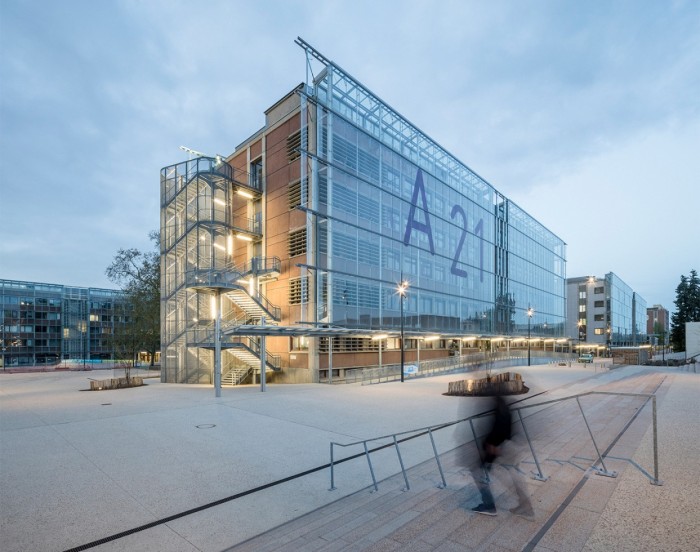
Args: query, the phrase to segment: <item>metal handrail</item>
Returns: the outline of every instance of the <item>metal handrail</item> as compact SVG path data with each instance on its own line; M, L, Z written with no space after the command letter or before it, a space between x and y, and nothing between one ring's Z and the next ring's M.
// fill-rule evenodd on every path
M362 440L346 443L330 442L330 490L335 490L334 481L334 447L349 447L359 445L363 446L374 488L378 491L378 486L369 454L393 444L397 452L407 490L410 489L407 474L400 455L397 437L407 435L411 436L401 440L402 442L428 434L430 438L434 454L440 473L443 487L447 485L433 437L431 433L469 420L476 445L477 439L473 424L473 420L491 415L495 411L489 410L459 420ZM557 403L572 399L576 400L598 456L591 468L599 474L610 477L616 477L616 472L611 472L607 470L595 439L580 402L579 398L590 395L607 395L646 398L645 403L636 411L635 416L639 413L649 400L652 399L654 477L650 482L655 485L663 485L662 481L658 477L657 409L655 394L593 391L583 393L533 404L515 407L511 407L511 411L516 411L538 471L533 475L536 480L544 481L548 479L543 474L521 412L523 410ZM370 451L367 445L371 442L392 439L392 443L386 444ZM602 470L595 466L599 462L603 466Z
M254 218L242 217L236 217L231 225L235 228L252 234L258 235L262 234L262 221ZM240 223L236 221L243 221L243 224Z
M257 256L252 258L243 265L239 269L242 274L245 275L249 273L255 273L253 274L268 272L281 272L281 260L277 256L267 257Z
M203 324L197 327L187 329L188 341L196 346L213 346L215 337L214 334L214 326L211 322L210 324ZM246 348L259 357L262 349L260 345L255 339L248 336L222 335L222 345L239 345ZM266 363L276 371L279 371L281 367L281 356L272 354L266 351Z
M472 367L468 371L473 371L480 368L488 369L493 368L493 363L520 361L527 359L527 355L523 353L512 353L498 352L492 353L463 354L439 359L427 360L408 364L418 364L418 370L414 373L404 373L405 378L410 379L448 372L463 367ZM361 381L363 385L378 383L396 380L400 378L401 366L398 362L377 367L357 369L361 372ZM556 360L571 359L567 353L539 352L540 354L532 358L551 358ZM353 374L353 381L358 381L357 376Z
M235 287L242 287L236 283L241 276L241 271L234 265L230 263L220 267L190 269L185 271L185 285L188 287L222 287L226 288Z
M249 294L251 298L257 302L269 313L270 313L275 320L281 320L281 308L275 305L268 300L262 292L257 292L256 294L252 295Z

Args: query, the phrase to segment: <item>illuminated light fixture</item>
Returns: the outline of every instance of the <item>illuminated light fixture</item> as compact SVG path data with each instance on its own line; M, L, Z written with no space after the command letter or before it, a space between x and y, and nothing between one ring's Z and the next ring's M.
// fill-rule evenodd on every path
M559 343L564 343L569 341L569 339L565 338L562 338L555 340Z
M236 237L244 241L252 241L252 237L248 236L241 234L236 234Z
M379 334L372 337L372 340L377 341L382 340L388 338L388 334Z
M194 317L196 318L193 318L193 322L195 322L195 323L199 322L198 318Z
M214 198L214 203L215 203L222 206L226 206L226 202L218 198Z
M200 241L206 241L206 237L207 236L203 235L200 237Z
M460 339L463 341L475 341L477 338L474 336L467 336Z
M440 336L438 335L434 335L430 336L427 336L422 339L425 341L435 341L440 339Z
M239 279L238 278L237 283L244 284L248 284L248 280L244 279Z
M233 236L229 234L227 237L227 254L232 256L233 252Z
M255 197L250 192L240 189L239 188L236 192L237 194L249 199L253 199Z
M216 298L213 294L210 298L210 310L212 319L216 318L217 316L216 303Z
M214 247L220 250L225 251L226 251L226 248L223 246L217 243L214 243Z
M403 383L405 379L404 375L405 363L404 336L404 303L409 285L408 281L403 279L403 275L401 275L401 281L396 290L399 295L400 311L400 381Z

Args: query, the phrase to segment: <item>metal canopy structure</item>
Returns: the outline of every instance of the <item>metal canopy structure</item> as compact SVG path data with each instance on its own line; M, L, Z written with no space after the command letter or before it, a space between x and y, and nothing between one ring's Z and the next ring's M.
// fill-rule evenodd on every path
M399 337L399 331L376 330L357 328L348 328L336 326L320 325L267 326L255 325L239 325L223 331L223 335L235 335L258 336L276 337L287 336L293 337L297 336L314 337L353 337L376 338L380 336L385 337ZM410 332L415 337L421 337L426 332Z

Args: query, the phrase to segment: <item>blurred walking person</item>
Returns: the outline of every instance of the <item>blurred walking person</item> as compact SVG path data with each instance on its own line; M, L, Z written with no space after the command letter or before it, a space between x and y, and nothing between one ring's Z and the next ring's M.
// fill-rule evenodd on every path
M534 515L531 503L515 471L514 464L519 447L513 442L512 416L509 406L501 395L497 395L491 398L491 404L493 411L490 428L482 443L482 450L478 462L474 456L466 463L477 486L481 496L481 503L471 510L476 513L493 516L497 515L495 501L490 487L489 474L493 465L497 460L509 473L519 503L509 512L521 516L530 517Z

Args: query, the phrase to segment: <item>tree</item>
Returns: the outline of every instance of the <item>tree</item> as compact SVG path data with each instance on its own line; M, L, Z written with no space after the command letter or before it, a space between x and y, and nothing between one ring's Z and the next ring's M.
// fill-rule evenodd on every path
M684 351L686 346L685 337L685 323L688 322L700 321L700 279L695 269L692 269L688 277L681 275L681 281L676 289L676 299L674 302L676 306L676 310L671 317L671 324L670 341L675 351Z
M158 231L153 231L148 234L154 246L152 251L143 252L135 248L119 249L113 261L106 269L106 276L113 282L120 286L124 294L124 302L121 307L120 323L115 325L114 345L116 352L127 356L132 366L140 350L149 351L152 367L155 360L155 354L160 348L160 240Z

